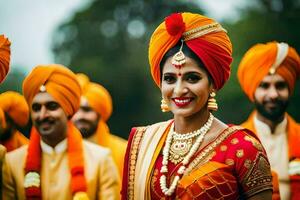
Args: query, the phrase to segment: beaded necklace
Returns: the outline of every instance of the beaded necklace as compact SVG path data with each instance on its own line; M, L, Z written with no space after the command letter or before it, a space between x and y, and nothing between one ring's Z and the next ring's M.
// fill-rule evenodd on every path
M192 156L196 153L204 139L204 137L209 130L210 130L214 117L210 112L210 115L206 123L198 130L190 133L189 132L187 136L178 136L179 134L174 132L174 122L171 126L170 131L168 134L165 145L163 149L163 157L162 166L160 171L162 174L160 178L160 186L163 193L167 196L171 196L174 192L179 181L185 171L186 168ZM192 136L197 138L195 142L191 147L186 156L182 159L181 164L181 165L178 169L176 175L171 183L169 188L167 188L166 180L166 176L168 171L167 165L168 167L168 161L169 159L172 140L174 139L174 135L178 138L185 138L191 139Z

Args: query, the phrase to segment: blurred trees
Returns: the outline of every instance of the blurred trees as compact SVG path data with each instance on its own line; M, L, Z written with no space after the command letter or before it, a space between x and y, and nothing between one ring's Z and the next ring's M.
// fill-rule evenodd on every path
M16 91L17 92L22 93L22 83L25 76L24 72L21 71L17 69L10 69L10 70L6 78L2 84L0 86L0 93L10 90Z
M171 114L162 114L160 110L160 92L151 79L147 56L147 49L150 36L156 26L168 15L173 12L186 11L195 12L203 14L202 10L195 4L185 1L166 0L162 1L154 0L115 0L105 1L95 0L87 7L76 13L70 21L59 26L53 37L53 50L56 56L56 61L70 67L73 71L86 73L92 81L100 83L109 90L113 98L114 111L109 123L111 131L127 139L130 127L135 126L149 124L169 118ZM241 58L250 47L259 42L263 43L275 40L289 43L300 52L300 30L299 23L300 17L299 13L300 5L299 0L254 0L252 4L240 11L240 18L233 22L222 22L232 39L234 50L234 61L232 67L232 74L229 82L219 93L217 97L220 108L216 115L228 123L239 123L244 121L253 107L241 90L236 77L237 67ZM296 102L300 101L299 82L289 108L289 112L299 121L300 117L299 106Z
M192 3L188 3L182 1L168 0L161 1L157 0L113 0L107 1L95 0L85 9L76 13L72 20L61 25L57 30L53 38L53 50L56 56L56 62L64 64L69 67L75 72L82 72L87 74L92 81L102 84L111 94L113 99L114 109L112 116L108 122L112 132L127 138L131 127L136 126L149 124L171 117L167 114L162 114L160 110L161 93L152 80L149 69L147 53L150 36L158 24L162 22L164 18L173 12L178 12L187 10L193 12L202 13L199 7Z

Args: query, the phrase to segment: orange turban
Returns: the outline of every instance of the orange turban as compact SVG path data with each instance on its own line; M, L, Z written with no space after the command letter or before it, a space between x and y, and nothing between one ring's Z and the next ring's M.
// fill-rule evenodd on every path
M225 30L216 22L214 20L202 15L189 13L177 13L169 16L159 25L152 35L149 46L149 60L152 76L156 84L160 87L161 82L160 63L163 57L167 52L170 49L176 45L180 39L184 40L186 44L201 60L213 79L214 86L217 90L223 87L223 86L228 79L230 74L230 65L232 61L232 44Z
M90 82L90 80L88 76L82 73L78 73L77 72L76 77L79 83L82 90L83 91L84 91L86 87Z
M28 105L24 97L18 93L16 92L10 91L8 91L1 94L0 95L0 110L1 110L10 116L15 123L20 126L24 126L28 123L29 117L29 110ZM3 119L0 121L4 121Z
M237 74L240 84L243 90L250 100L254 102L254 93L256 89L264 77L269 74L277 73L283 77L286 81L288 85L291 94L294 90L295 82L300 75L300 59L298 54L294 48L290 47L285 43L270 42L266 44L257 44L250 48L246 53L242 59L239 66Z
M109 93L104 87L99 84L90 82L87 86L86 84L85 90L83 92L82 96L84 96L87 100L89 104L96 112L100 114L102 120L107 121L111 115L112 113L112 99Z
M79 108L80 104L81 89L79 84L76 78L76 76L72 71L65 67L61 65L55 64L49 64L51 65L39 66L35 67L29 75L25 79L23 83L23 93L28 104L31 105L33 99L36 94L40 92L41 85L44 85L48 93L53 96L53 97L60 105L68 116L72 116Z
M9 70L10 58L10 42L4 35L0 35L0 84L3 81L7 74Z

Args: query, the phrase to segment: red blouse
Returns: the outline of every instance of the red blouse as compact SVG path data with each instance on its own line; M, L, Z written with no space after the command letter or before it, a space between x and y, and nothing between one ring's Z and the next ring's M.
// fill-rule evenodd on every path
M177 186L176 192L170 197L166 197L162 192L160 187L159 180L161 175L160 171L163 157L162 152L158 157L151 174L150 183L151 199L204 199L238 199L244 197L250 197L264 190L272 189L272 180L270 166L265 152L259 140L254 137L252 133L244 130L238 130L230 134L227 129L218 136L215 140L211 142L197 153L193 158L187 169L187 173L182 177ZM170 186L170 178L172 181L180 164L176 165L168 161L168 168L167 185Z

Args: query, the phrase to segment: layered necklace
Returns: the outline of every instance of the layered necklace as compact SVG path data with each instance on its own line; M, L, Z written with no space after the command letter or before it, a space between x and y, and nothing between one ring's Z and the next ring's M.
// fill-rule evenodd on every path
M163 157L162 166L160 171L162 174L160 178L160 186L163 193L167 196L171 196L174 192L176 188L178 182L182 176L192 156L196 153L204 139L204 137L211 127L214 117L211 113L206 123L199 129L195 131L185 134L179 134L174 131L174 122L172 125L168 134L165 145L163 149ZM176 164L181 162L181 166L178 169L176 175L171 183L168 189L166 184L167 180L166 175L167 177L168 168L167 168L169 160ZM195 143L192 142L193 138L197 138L196 139ZM172 143L173 140L173 145Z

